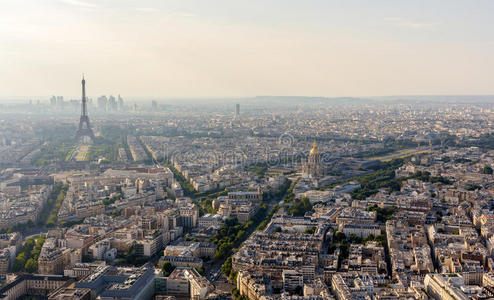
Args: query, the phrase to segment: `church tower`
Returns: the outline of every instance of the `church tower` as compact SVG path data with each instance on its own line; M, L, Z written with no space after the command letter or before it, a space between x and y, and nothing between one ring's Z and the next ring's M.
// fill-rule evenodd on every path
M320 156L320 152L318 148L317 149L317 145L316 141L314 141L312 149L310 151L307 161L303 166L303 176L306 177L316 178L322 175Z

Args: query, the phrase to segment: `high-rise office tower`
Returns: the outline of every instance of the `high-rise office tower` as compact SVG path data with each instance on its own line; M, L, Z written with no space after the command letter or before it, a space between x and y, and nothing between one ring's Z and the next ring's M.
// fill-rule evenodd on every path
M98 103L98 109L104 111L106 111L107 103L107 97L103 95L103 96L98 97L97 101Z
M123 111L124 109L124 103L123 99L119 94L118 97L118 111Z
M235 104L235 117L239 117L240 113L240 104Z
M117 106L118 108L117 102L114 96L110 95L108 101L108 109L106 110L114 112L117 111Z

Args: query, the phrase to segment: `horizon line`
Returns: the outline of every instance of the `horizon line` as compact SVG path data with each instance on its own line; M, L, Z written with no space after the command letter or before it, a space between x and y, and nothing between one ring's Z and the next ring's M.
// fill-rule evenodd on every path
M245 96L127 96L119 94L106 93L108 94L100 94L97 96L89 96L88 98L96 99L101 96L116 96L120 95L123 99L146 100L172 100L176 99L193 100L238 100L245 99L268 98L297 98L306 99L310 98L331 99L363 99L386 98L411 97L494 97L494 93L490 94L413 94L400 94L380 95L358 96L323 96L301 95L267 95ZM42 100L42 98L49 100L53 96L61 96L69 100L78 100L82 96L68 96L56 94L50 94L52 95L28 96L0 96L0 102L7 100L14 100L18 101L27 100Z

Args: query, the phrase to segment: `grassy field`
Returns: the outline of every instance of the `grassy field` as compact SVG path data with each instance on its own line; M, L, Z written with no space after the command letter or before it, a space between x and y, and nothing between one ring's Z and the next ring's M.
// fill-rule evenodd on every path
M383 156L379 156L368 158L371 160L379 160L385 162L390 161L397 158L402 158L415 154L419 154L428 152L429 150L413 148L414 149L406 149Z
M69 142L65 143L56 141L56 142L50 143L40 148L41 152L37 155L33 161L33 165L38 166L45 165L58 162L69 160L73 151L74 151L74 146L73 142Z
M65 161L69 161L71 160L75 150L77 149L74 147L66 154Z
M78 151L75 157L75 160L78 161L86 161L87 159L87 157L90 147L91 146L85 145L78 147Z

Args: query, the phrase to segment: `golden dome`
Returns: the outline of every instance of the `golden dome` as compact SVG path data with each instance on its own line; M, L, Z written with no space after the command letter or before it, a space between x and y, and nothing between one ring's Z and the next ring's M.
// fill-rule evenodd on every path
M317 147L317 142L315 141L314 140L313 147L310 152L310 156L311 155L319 154L320 153Z

